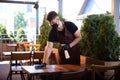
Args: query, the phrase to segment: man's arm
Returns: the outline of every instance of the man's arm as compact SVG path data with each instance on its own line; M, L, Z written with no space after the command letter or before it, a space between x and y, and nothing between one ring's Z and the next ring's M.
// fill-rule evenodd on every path
M78 29L74 34L75 38L69 45L71 48L77 44L77 42L78 44L81 38L80 31Z
M50 56L53 46L53 42L51 42L47 41L47 44L45 48L43 60L43 63L47 63L48 60Z

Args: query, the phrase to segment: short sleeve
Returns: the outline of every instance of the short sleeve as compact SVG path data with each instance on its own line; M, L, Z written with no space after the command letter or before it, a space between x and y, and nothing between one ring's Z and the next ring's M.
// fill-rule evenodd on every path
M63 23L65 24L65 25L70 32L74 34L78 29L78 27L72 22L67 22L69 21Z
M49 33L48 37L48 41L53 42L58 42L57 35L57 31L53 29L51 29L51 31Z

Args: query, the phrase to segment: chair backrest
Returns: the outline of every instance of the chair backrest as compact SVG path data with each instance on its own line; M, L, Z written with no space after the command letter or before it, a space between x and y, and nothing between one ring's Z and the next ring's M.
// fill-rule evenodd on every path
M30 44L30 42L18 42L17 45L17 51L24 51L25 49L24 45L26 44Z
M35 59L39 59L39 63L42 62L44 54L44 51L34 51L33 56L33 64L35 64L34 60L35 62Z
M87 80L86 75L87 77L86 72L87 74L86 68L84 72L81 72L81 69L80 71L68 72L64 73L61 75L61 79L59 80Z
M10 51L17 51L17 44L7 44L7 49L8 53Z
M19 66L26 65L31 65L31 52L29 51L24 52L26 51L17 51L15 52L11 52L11 56L10 65L10 71L12 68L12 66ZM29 60L30 63L29 64L25 64L27 63L24 61Z
M31 52L11 52L11 60L27 60L31 59Z
M113 78L117 78L115 76L119 73L116 74L114 71L115 70L119 70L120 68L120 66L118 65L109 66L101 65L93 65L95 64L91 65L92 73L92 80L96 80L96 78L100 78L99 79L100 80L105 80L105 77L104 72L111 70L109 71L113 70L113 76L112 74L109 78L109 79L106 80L112 80ZM120 79L114 79L116 80L120 80ZM97 74L97 77L96 76ZM97 80L98 80L98 79L97 79Z
M44 53L44 51L35 51L33 55L33 59L43 59Z
M40 51L40 44L24 44L25 50L26 51L30 51L30 48L35 48L35 51Z

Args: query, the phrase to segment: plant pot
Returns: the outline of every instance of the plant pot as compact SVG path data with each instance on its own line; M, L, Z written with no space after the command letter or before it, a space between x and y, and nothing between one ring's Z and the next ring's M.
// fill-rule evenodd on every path
M107 77L111 77L115 72L114 80L120 80L120 76L119 76L120 74L120 70L118 69L116 70L110 70L105 73L106 78ZM120 63L120 61L105 61L104 64L105 62L105 66L112 66L119 65Z

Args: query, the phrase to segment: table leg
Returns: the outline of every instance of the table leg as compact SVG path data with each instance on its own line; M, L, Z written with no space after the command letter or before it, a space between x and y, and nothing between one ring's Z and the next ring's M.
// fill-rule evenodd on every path
M32 75L28 74L28 78L27 76L28 79L26 80L32 80Z
M15 46L15 51L17 51L17 46Z
M19 65L18 64L16 59L15 62L15 66Z

